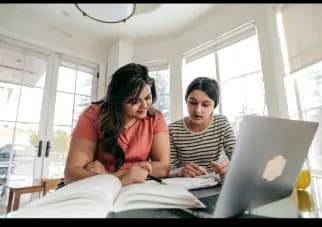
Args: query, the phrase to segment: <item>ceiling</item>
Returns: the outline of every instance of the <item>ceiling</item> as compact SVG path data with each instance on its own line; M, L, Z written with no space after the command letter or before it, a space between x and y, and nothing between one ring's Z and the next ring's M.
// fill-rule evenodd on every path
M67 38L72 41L87 40L97 43L101 47L110 47L119 37L130 39L133 43L138 42L143 42L149 39L163 40L168 38L175 37L180 34L192 24L196 25L199 19L213 12L213 11L218 4L136 4L136 9L134 15L125 22L111 24L98 22L83 16L74 4L0 4L0 26L8 26L8 29L12 29L21 30L22 35L32 34L37 29L44 33L48 33L47 37L52 34ZM0 51L0 81L4 81L12 83L20 83L22 70L25 72L22 83L27 86L34 86L44 72L44 64L31 56L26 55L24 56L20 53L2 48ZM32 21L32 23L27 23L26 19ZM56 32L49 32L52 30Z
M6 10L13 10L28 17L29 18L58 31L69 38L78 37L80 33L88 38L94 39L100 42L113 42L119 37L125 37L135 42L145 39L150 39L170 36L174 36L188 28L191 23L197 20L203 15L211 12L217 4L136 4L136 10L133 16L124 23L108 24L95 21L83 16L74 4L1 4L1 7L6 7Z

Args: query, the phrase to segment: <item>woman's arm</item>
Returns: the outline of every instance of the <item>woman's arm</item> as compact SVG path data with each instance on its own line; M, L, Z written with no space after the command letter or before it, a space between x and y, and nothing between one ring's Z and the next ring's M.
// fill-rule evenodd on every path
M72 182L78 180L98 174L91 171L86 170L85 168L87 164L93 161L95 151L96 147L96 143L85 139L81 139L75 138L72 137L69 151L66 163L64 177L64 183L67 184Z
M155 134L153 139L150 157L151 157L152 172L151 175L158 177L168 177L169 175L170 163L170 147L169 136L168 132L160 132Z

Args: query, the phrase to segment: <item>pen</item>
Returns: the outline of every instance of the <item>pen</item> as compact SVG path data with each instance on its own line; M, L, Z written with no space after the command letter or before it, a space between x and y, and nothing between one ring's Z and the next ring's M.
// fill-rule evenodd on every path
M156 177L149 175L148 176L150 179L155 181L161 184L165 184L162 180Z

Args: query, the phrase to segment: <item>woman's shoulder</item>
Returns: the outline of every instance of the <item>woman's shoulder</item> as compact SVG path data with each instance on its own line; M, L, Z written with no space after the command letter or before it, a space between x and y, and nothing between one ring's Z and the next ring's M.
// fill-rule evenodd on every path
M154 109L150 109L147 115L144 119L140 120L143 122L149 122L153 124L156 122L160 122L158 121L163 120L164 122L164 116L162 112L160 110L153 108Z
M84 109L83 114L83 115L91 117L97 117L99 113L99 105L97 104L90 104L89 106Z
M154 108L153 110L154 112L155 117L162 117L160 116L164 117L162 112L159 110Z

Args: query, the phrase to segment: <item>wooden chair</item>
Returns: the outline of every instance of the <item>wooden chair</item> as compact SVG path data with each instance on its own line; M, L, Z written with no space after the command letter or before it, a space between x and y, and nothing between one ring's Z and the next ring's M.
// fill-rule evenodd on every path
M63 177L58 179L41 179L39 184L37 185L22 187L9 187L9 195L7 209L7 213L11 211L17 210L19 206L20 200L21 195L30 193L41 192L42 192L43 197L48 192L51 190L56 189L58 185L59 184L64 181Z

